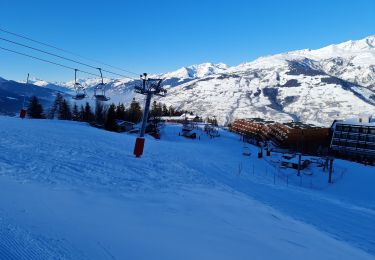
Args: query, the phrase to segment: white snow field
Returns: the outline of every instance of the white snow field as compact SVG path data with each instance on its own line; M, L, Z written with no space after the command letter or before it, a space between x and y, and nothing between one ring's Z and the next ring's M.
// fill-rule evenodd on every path
M311 184L299 186L294 172L285 170L275 173L271 163L277 156L265 159L254 158L256 147L250 147L253 154L250 158L242 155L242 144L236 135L222 131L220 138L210 139L202 133L200 140L188 140L178 136L179 125L166 125L161 141L147 138L144 157L136 159L132 154L135 136L108 132L90 127L83 123L47 120L21 120L17 118L0 117L0 259L253 259L375 259L375 192L373 186L375 179L375 168L347 162L335 160L335 184L324 185L327 176L315 169L311 170L314 177L304 176L302 182ZM290 179L286 186L285 175Z

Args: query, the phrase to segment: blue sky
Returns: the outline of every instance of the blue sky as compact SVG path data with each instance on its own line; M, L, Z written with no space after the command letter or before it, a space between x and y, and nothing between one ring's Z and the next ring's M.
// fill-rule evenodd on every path
M352 39L358 39L375 34L375 0L340 1L316 0L280 0L246 1L234 0L222 1L218 0L162 1L111 1L69 1L37 1L1 0L1 12L0 27L80 54L95 59L138 73L144 72L155 73L171 71L184 66L206 62L223 62L229 65L235 65L265 55L306 48L315 48ZM0 49L0 77L19 80L24 78L29 71L31 75L50 81L71 80L74 75L72 71L4 52ZM44 55L0 41L0 46L14 49L83 69L90 69ZM46 48L10 36L0 32L0 37L20 41L38 47Z

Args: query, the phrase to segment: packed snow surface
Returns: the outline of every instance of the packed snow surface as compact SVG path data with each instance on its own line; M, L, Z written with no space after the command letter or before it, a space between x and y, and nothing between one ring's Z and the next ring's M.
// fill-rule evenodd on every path
M182 126L169 124L163 129L161 141L147 138L144 157L136 159L132 154L135 136L108 132L90 127L84 123L44 120L21 120L17 118L0 117L0 259L375 259L375 196L373 186L375 179L374 168L338 160L335 161L334 185L326 184L327 176L321 169L311 168L299 180L292 170L275 171L274 165L280 158L276 155L263 159L254 158L257 148L249 146L253 156L242 156L243 146L236 135L223 131L219 138L211 139L198 129L200 140L190 140L177 136Z

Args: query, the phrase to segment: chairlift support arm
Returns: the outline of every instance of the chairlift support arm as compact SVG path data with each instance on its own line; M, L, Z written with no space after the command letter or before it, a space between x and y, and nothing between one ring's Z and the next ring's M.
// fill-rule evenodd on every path
M77 73L78 69L74 69L75 71L75 86L77 82Z
M102 69L100 68L96 68L99 70L101 78L101 83L104 84L102 72Z

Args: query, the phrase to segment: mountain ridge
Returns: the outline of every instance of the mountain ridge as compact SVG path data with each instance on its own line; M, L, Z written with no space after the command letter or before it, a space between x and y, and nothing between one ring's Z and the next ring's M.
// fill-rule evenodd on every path
M236 118L257 117L281 121L297 120L320 125L329 125L335 119L351 117L361 114L375 114L375 34L359 40L333 44L315 50L307 49L293 51L261 57L249 62L245 62L232 67L222 63L205 63L188 66L171 72L150 75L150 77L162 78L164 86L169 91L166 98L154 98L179 109L192 111L203 117L216 116L221 124L228 124ZM139 80L119 79L104 79L108 89L107 93L115 103L122 102L128 103L135 97L140 100L144 97L135 94L133 90L134 86L140 83ZM42 82L44 87L53 86L55 90L61 90L73 94L73 81L62 83L54 83ZM80 83L87 88L87 92L92 95L94 86L99 83L100 79L79 79Z

